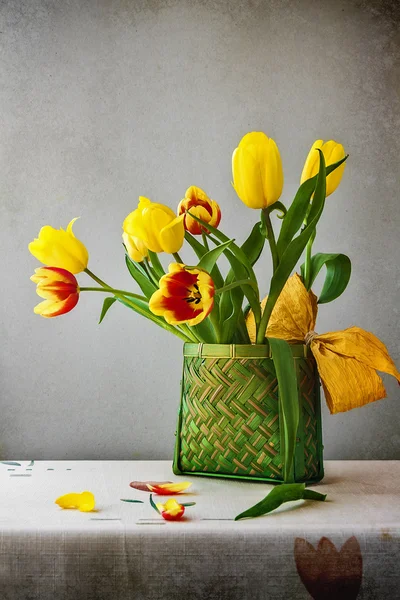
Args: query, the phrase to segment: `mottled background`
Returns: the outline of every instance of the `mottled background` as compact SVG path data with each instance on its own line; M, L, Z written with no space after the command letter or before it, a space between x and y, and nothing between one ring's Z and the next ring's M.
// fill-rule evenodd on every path
M230 156L242 135L250 130L263 130L279 143L285 171L284 201L291 201L309 146L317 138L340 140L351 155L342 184L328 200L315 245L317 251L348 253L353 261L353 276L347 292L333 304L321 306L317 330L323 332L358 325L379 335L399 364L399 212L398 208L399 20L395 2L340 0L145 1L113 0L4 0L0 2L1 84L1 302L1 408L0 441L2 458L49 459L98 459L167 458L172 456L181 367L181 342L117 304L100 327L97 322L102 303L98 294L85 295L71 314L48 321L32 314L38 299L29 278L37 264L26 247L42 225L65 226L73 216L82 216L74 230L90 250L90 268L116 287L130 286L120 238L122 220L136 205L139 194L175 207L189 185L198 184L222 204L223 229L240 242L257 217L238 200L231 186ZM331 416L323 405L325 458L357 459L399 459L399 386L386 376L388 399L349 413ZM266 257L257 272L268 280L272 268Z

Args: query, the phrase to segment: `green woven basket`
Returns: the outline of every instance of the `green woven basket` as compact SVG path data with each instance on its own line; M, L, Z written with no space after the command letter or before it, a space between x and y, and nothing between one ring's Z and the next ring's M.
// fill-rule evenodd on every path
M181 396L173 468L174 473L274 482L283 482L283 459L281 453L281 410L278 387L274 364L267 345L185 344ZM295 480L299 482L316 482L323 478L322 438L320 402L320 384L315 361L307 347L302 345L291 346L297 374L300 417L294 463Z

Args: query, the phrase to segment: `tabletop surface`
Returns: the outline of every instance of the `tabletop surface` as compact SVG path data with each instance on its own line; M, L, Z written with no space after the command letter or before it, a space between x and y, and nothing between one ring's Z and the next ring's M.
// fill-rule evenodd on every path
M169 461L14 461L20 464L0 464L0 598L8 600L180 600L309 600L346 599L373 600L398 597L400 585L400 461L325 461L325 480L310 487L328 495L325 502L303 501L285 504L269 515L235 522L234 517L266 496L273 485L192 476L175 477ZM132 481L183 481L194 483L187 493L179 496L180 502L196 502L195 506L187 507L183 521L167 522L149 505L149 493L129 487ZM58 508L55 498L65 493L91 491L96 497L96 512L86 513ZM144 503L126 503L120 499L140 500ZM155 497L157 502L167 497Z
M385 529L398 528L400 524L400 461L325 461L325 480L309 487L327 495L326 502L303 501L285 504L268 516L235 522L234 517L266 496L273 486L268 484L191 476L177 477L173 475L170 461L16 461L20 466L0 463L0 530L40 528L53 530L75 528L86 530L103 529L110 525L115 527L118 523L128 529L147 524L169 526L169 532L183 530L187 533L194 528L198 531L227 527L231 530L242 531L288 528L292 530L320 530L322 525L330 529L351 530ZM184 521L167 524L150 506L148 493L129 487L131 481L184 481L193 482L188 492L179 496L184 502L196 502L195 506L187 508ZM54 502L57 497L70 492L79 492L90 490L96 497L96 513L86 513L60 509ZM121 498L141 500L143 504L122 502ZM156 502L166 498L155 497Z

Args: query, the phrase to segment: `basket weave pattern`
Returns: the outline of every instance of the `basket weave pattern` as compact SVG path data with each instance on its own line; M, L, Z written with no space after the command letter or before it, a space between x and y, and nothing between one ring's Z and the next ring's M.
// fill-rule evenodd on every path
M283 477L283 463L281 452L280 412L277 381L272 358L205 358L185 355L182 389L180 428L177 433L179 446L178 467L181 472L195 472L266 479L281 481ZM300 408L300 417L295 462L295 472L297 481L317 478L320 471L320 450L317 437L319 396L316 392L316 387L319 383L313 358L296 358Z

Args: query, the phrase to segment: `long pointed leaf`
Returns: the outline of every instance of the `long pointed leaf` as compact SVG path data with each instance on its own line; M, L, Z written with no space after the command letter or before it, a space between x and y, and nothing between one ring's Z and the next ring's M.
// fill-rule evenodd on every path
M257 283L256 277L253 270L252 266L248 258L243 250L233 242L230 247L230 250L235 256L244 266L248 272L250 278ZM188 213L195 220L201 224L205 226L206 229L213 233L216 238L223 243L230 241L228 237L219 230L211 226L200 219L189 211Z
M126 253L125 258L126 265L133 279L137 282L143 293L149 299L158 288L148 279L147 275L143 274L142 270L137 263L135 263Z
M99 321L99 325L102 322L110 307L116 302L117 298L115 297L106 297L104 301Z
M265 306L257 339L257 343L263 343L260 336L264 337L266 327L274 306L286 282L293 270L306 246L308 241L313 234L324 207L326 188L326 175L325 162L323 154L319 149L320 161L320 169L318 175L317 182L307 225L301 233L294 239L290 243L287 247L282 256L278 267L272 277L267 302Z
M158 257L157 253L153 252L149 250L148 252L150 260L152 264L154 270L158 277L161 278L165 273L164 269Z
M216 262L221 255L235 240L230 240L205 253L200 260L198 264L198 267L206 271L211 274L211 272L216 263Z
M294 481L294 457L296 442L297 431L299 422L299 404L296 371L295 367L294 360L290 346L286 341L274 338L268 338L277 378L278 382L279 396L279 400L282 418L283 436L282 437L284 444L283 450L284 466L284 482L290 482Z
M312 195L316 186L318 175L315 176L305 181L299 188L292 203L287 212L284 218L279 236L277 242L277 248L279 256L282 256L286 248L302 225L306 216L310 201ZM326 168L326 176L328 175L341 165L347 159L347 155L346 157Z
M321 494L312 490L307 490L304 483L295 483L293 484L282 484L274 487L268 495L261 501L252 507L235 517L235 521L245 518L252 518L266 514L274 510L283 504L283 503L307 499L319 501L324 501L326 498L326 494Z
M324 284L318 302L319 304L331 302L342 294L346 288L350 279L351 273L351 262L348 256L338 253L317 253L311 259L310 270L311 268L310 289L324 264L326 268L326 275ZM301 267L301 271L304 272L304 263Z
M207 250L197 239L188 232L185 232L185 238L196 254L199 259L200 259L206 254ZM214 283L217 287L222 287L224 283L223 278L216 264L210 273Z
M244 319L242 308L244 294L241 289L222 292L220 300L220 320L222 324L221 330L221 343L231 343L239 328L241 333L239 337L242 343L250 343L250 341ZM253 227L251 233L241 247L241 249L247 256L252 266L256 263L262 252L265 242L265 238L262 234L261 229L261 223L257 222ZM228 272L224 285L230 285L235 279L235 274L232 268Z

